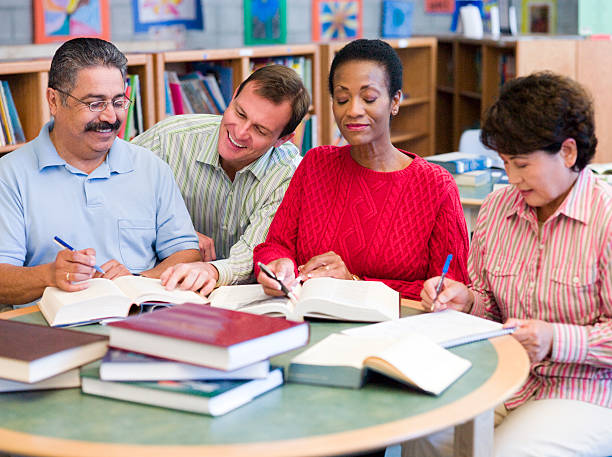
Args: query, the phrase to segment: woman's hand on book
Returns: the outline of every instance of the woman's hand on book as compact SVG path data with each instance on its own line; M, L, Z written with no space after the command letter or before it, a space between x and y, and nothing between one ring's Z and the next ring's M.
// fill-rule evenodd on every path
M439 295L437 292L441 276L437 276L426 280L420 295L422 299L421 304L425 310L433 311L441 311L449 308L464 312L470 312L474 299L472 293L465 284L445 277Z
M294 262L288 258L280 258L271 262L266 265L271 272L275 274L278 279L283 282L288 289L292 290L298 283L295 277L294 269L295 267ZM282 296L284 295L278 282L273 279L268 277L261 269L256 279L263 287L265 293L272 296Z
M305 280L317 277L328 277L351 280L354 278L350 271L349 271L341 257L333 251L330 251L323 254L312 257L307 263L298 267L301 279Z
M542 361L550 355L552 349L553 333L553 324L544 321L531 319L526 320L511 318L504 323L504 327L515 327L516 329L511 335L523 346L527 353L531 362L534 363Z
M190 263L180 263L167 268L160 276L161 284L168 290L172 290L176 288L187 290L192 290L198 292L202 295L208 295L215 287L219 277L218 271L212 264L205 262L194 262Z

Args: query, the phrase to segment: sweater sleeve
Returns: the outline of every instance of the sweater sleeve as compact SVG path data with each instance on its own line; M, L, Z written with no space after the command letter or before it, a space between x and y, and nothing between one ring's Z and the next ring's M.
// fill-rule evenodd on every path
M307 160L302 160L291 180L288 188L270 226L265 242L256 246L253 252L253 261L255 278L259 273L258 261L267 264L274 260L281 258L290 258L294 263L295 273L297 277L297 270L296 257L297 247L296 247L300 213L303 183L305 176L305 169L307 166Z

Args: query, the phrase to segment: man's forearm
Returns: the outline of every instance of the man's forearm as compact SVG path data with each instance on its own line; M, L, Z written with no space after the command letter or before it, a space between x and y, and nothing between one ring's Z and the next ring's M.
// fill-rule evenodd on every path
M170 255L152 269L141 272L141 274L148 277L157 278L169 267L181 263L187 263L201 261L200 252L194 248L189 250L182 250Z
M54 285L53 263L30 267L23 267L6 264L0 264L0 302L9 305L17 305L29 303L41 297L45 287Z

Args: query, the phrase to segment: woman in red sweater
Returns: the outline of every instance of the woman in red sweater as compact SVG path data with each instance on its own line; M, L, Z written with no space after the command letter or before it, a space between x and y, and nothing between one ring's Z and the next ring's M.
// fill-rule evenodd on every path
M390 138L390 119L399 112L401 97L402 67L398 56L388 44L380 40L360 39L347 44L334 58L329 75L329 89L332 96L335 121L349 145L341 147L323 146L309 150L294 175L289 187L271 225L265 242L254 249L255 275L270 295L281 295L276 283L260 272L256 262L266 263L279 278L290 284L298 277L303 280L324 276L346 279L381 280L407 298L418 299L424 280L440 274L446 257L451 252L454 256L448 276L456 280L468 283L467 266L468 236L457 187L451 175L439 166L431 164L418 156L394 147Z

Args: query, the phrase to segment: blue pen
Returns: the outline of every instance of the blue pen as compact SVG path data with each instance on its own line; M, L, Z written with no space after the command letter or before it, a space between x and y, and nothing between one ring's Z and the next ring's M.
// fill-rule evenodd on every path
M54 236L54 242L60 246L67 249L71 251L75 251L75 249L57 236ZM95 266L93 268L97 271L102 274L106 274L105 273L98 265L94 265Z
M453 255L449 254L446 259L439 282L436 288L436 294L434 299L434 303L436 301L442 289L444 278L448 271L450 263L452 259Z

